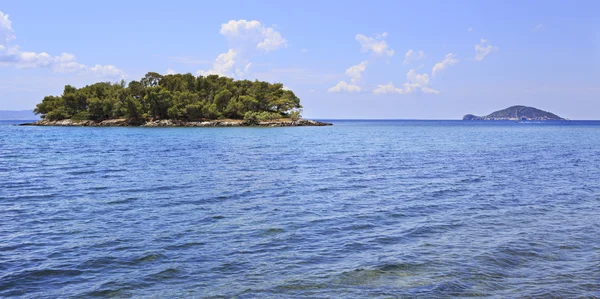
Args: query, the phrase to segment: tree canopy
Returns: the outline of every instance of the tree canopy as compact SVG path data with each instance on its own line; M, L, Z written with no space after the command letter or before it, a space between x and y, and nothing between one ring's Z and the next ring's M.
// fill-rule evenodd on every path
M109 119L126 118L132 120L150 120L165 119L192 120L228 118L235 119L242 119L246 116L266 115L284 117L298 115L298 111L301 107L299 98L291 91L284 89L281 83L271 83L260 81L238 80L216 75L200 76L196 77L191 74L162 75L150 71L140 81L132 81L127 84L123 79L120 83L101 82L79 88L67 84L61 96L46 96L34 109L35 113L48 120L72 119L101 121Z

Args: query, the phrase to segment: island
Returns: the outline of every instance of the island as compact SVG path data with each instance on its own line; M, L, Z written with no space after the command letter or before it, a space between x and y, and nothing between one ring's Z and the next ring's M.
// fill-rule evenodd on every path
M465 115L462 120L500 120L523 121L535 121L558 120L567 120L560 117L555 114L531 107L517 105L502 110L496 111L486 116L477 116L470 114Z
M39 119L39 117L35 115L32 111L33 110L0 110L0 121L5 120L35 120Z
M123 80L117 83L101 82L79 88L67 84L61 96L46 96L36 107L33 112L40 115L41 121L22 125L47 126L130 126L163 127L170 126L187 127L265 126L273 127L290 126L326 126L332 124L311 120L302 119L300 99L290 90L286 88L280 83L271 83L262 81L238 80L219 75L195 76L191 74L175 74L163 75L150 71L140 80L127 83Z

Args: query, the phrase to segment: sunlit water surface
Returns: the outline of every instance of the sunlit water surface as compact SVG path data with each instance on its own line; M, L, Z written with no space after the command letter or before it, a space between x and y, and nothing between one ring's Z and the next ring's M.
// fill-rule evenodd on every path
M513 297L599 297L600 290L600 122L561 122L539 123L430 121L333 121L333 127L261 128L82 128L13 126L14 122L0 122L0 296L43 297L197 297L280 298L449 297L472 296Z

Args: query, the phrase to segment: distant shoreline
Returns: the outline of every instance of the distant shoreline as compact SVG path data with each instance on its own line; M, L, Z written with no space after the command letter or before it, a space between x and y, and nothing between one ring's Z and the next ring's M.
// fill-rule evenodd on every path
M42 120L31 123L20 124L20 126L52 126L75 127L287 127L310 126L331 126L331 123L322 122L311 120L302 119L298 120L284 119L270 121L250 122L239 120L218 120L196 121L185 121L168 119L152 121L131 121L124 119L116 119L106 120L98 122L89 120L77 120L65 119L53 121Z
M492 113L485 116L477 116L472 114L468 114L463 117L463 120L470 121L502 121L507 120L520 122L521 121L541 121L556 120L563 121L568 119L560 117L556 114L538 109L533 107L529 107L521 105L515 105L502 110L496 111Z

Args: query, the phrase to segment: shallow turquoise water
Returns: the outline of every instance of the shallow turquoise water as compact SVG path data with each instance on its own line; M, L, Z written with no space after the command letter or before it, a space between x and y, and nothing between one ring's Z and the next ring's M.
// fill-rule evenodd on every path
M333 121L333 127L263 128L97 128L19 127L0 121L0 296L42 297L215 297L264 298L459 297L463 296L516 297L600 297L600 122L560 122L536 123L435 121Z

